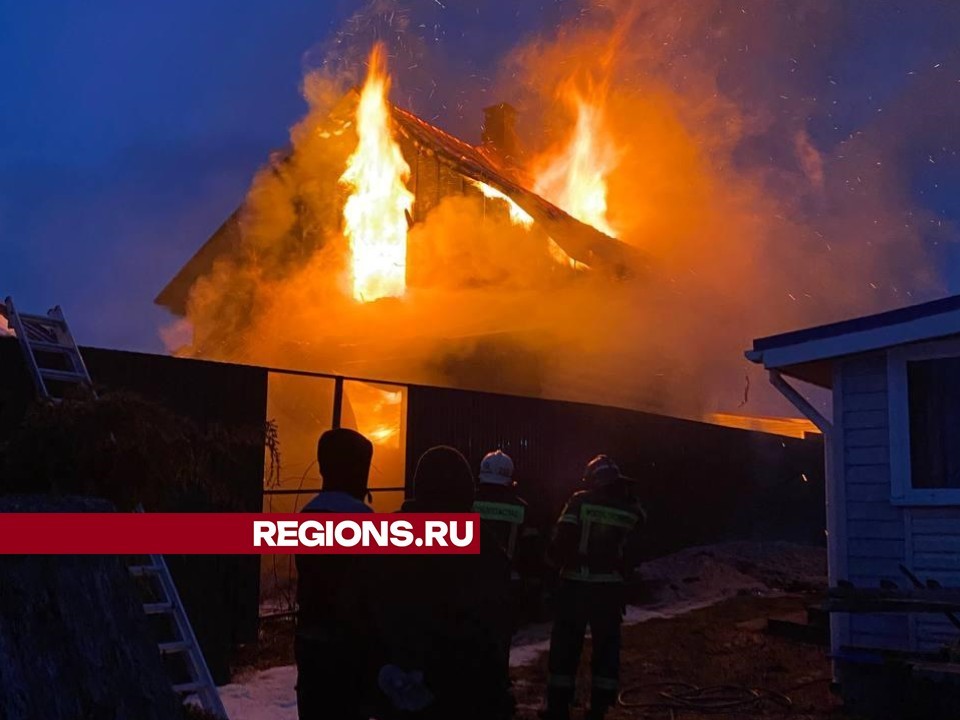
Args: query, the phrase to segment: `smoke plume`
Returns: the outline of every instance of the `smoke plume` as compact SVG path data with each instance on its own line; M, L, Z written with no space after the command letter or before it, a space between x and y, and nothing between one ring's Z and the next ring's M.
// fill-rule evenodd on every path
M501 202L474 194L448 196L408 233L408 295L363 305L352 300L347 275L348 253L341 229L344 189L336 183L356 142L342 97L363 75L363 61L374 38L388 43L395 102L443 126L439 95L463 63L445 61L417 14L380 1L359 14L323 49L302 87L310 110L290 134L290 150L276 157L255 177L239 218L239 248L192 288L188 313L194 336L188 352L208 357L419 382L522 392L687 415L734 409L743 402L745 374L755 381L745 412L768 413L782 410L742 354L754 337L923 300L942 289L930 240L950 236L941 218L917 205L908 182L917 142L935 140L960 119L954 76L924 68L896 82L877 113L855 124L833 108L836 54L851 31L849 12L841 4L649 0L582 4L561 23L540 29L498 60L499 77L460 76L457 97L473 95L472 106L506 100L519 109L525 161L531 177L569 136L577 118L568 101L571 86L603 109L605 141L617 150L607 177L607 216L618 237L649 258L648 270L629 279L565 269L550 258L547 236L512 224ZM959 53L953 49L940 58L956 71Z

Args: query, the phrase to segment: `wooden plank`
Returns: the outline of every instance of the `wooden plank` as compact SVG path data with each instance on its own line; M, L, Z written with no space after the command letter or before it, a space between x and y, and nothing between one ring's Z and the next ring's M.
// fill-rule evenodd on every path
M891 539L904 539L904 530L903 523L898 520L851 520L848 525L848 534L850 538L882 540Z
M847 514L849 520L871 520L902 521L902 509L898 507L891 505L887 497L883 500L869 502L865 501L847 502ZM851 486L847 487L848 494Z
M914 676L936 682L945 682L956 683L960 682L960 664L954 663L945 663L941 662L937 663L930 662L922 663L911 663Z
M907 587L896 589L890 589L875 587L855 587L851 588L842 586L828 589L828 598L860 598L879 599L920 600L926 602L955 603L960 605L960 588L923 588Z
M844 412L844 425L849 429L888 428L888 415L885 409L880 410L848 411Z
M948 620L944 617L932 616L924 616L918 620L918 630L922 630L927 636L947 637L947 638L960 636L960 631Z
M865 632L861 630L851 631L851 644L856 645L875 648L878 650L895 650L910 651L908 633L904 631L900 633L890 634ZM856 618L856 615L851 615L850 618Z
M847 484L867 484L869 483L882 484L889 487L889 467L885 464L871 465L847 466L845 469L845 476Z
M847 447L845 453L845 462L848 467L865 466L888 466L889 460L889 449L885 446L878 447Z
M931 535L942 536L960 535L960 517L949 519L930 519L915 511L913 523L913 532L914 536L927 536Z
M886 359L885 354L880 352L849 358L843 362L843 368L845 379L867 375L879 375L886 376Z
M896 560L901 563L904 559L905 545L903 539L872 539L856 538L851 536L848 540L848 555L853 558L880 558Z
M849 557L848 568L850 576L860 576L866 578L874 578L867 586L878 587L881 579L892 579L899 585L904 585L905 579L899 568L902 559L887 559L870 557L866 558L860 557Z
M889 443L889 432L885 429L873 428L871 429L856 429L847 431L844 435L844 444L847 449L856 448L888 447Z
M919 575L923 576L926 571L960 571L960 555L950 552L914 552L914 565L912 569Z
M928 507L917 507L914 511L917 518L921 518L925 520L941 520L952 521L960 524L960 508L949 506L930 506Z
M883 636L891 638L906 638L908 629L907 614L853 614L851 618L851 628L853 633L863 635Z
M879 613L933 613L941 615L960 610L960 589L940 589L920 588L890 589L837 587L830 590L824 607L830 612Z
M888 396L886 392L876 392L874 393L867 393L850 395L844 398L844 411L848 413L867 411L886 411L888 406Z
M952 644L948 641L943 641L936 638L918 638L918 644L917 649L921 651L927 651L933 653L940 654L944 645Z
M870 371L862 373L851 373L846 376L844 382L844 390L848 397L858 394L873 393L885 393L887 388L887 381L885 372Z
M858 588L871 589L879 589L881 578L886 581L894 583L897 587L902 588L906 587L909 583L904 579L890 575L884 575L879 577L873 574L869 575L855 574L849 576L848 581Z
M830 598L824 602L823 608L828 612L876 614L892 614L915 613L937 614L960 611L960 602L953 602L947 603L930 601L910 600L857 598Z
M881 503L884 501L889 501L890 495L890 489L888 484L884 483L858 484L851 483L847 487L847 494L848 506L860 502Z
M915 535L913 539L913 545L915 553L953 553L960 554L960 534L956 535L945 535L941 534L933 535Z

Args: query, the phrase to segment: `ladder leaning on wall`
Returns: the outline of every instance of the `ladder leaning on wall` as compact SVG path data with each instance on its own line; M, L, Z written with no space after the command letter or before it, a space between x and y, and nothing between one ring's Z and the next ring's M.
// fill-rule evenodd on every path
M164 558L160 554L150 556L147 562L130 566L129 571L138 582L138 588L147 595L142 608L148 617L167 616L172 636L159 641L158 649L169 671L168 658L181 654L187 677L185 682L172 682L173 689L182 699L195 698L205 711L223 718L227 715ZM0 309L17 338L39 397L54 402L60 402L71 388L83 387L96 398L95 390L79 349L59 306L48 311L46 315L20 314L8 296Z

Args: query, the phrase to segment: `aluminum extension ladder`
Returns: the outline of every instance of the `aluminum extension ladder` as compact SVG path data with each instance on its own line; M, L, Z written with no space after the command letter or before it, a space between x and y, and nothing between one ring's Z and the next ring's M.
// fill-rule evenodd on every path
M149 563L129 566L130 574L135 578L142 578L141 588L147 596L142 609L148 617L167 616L174 637L158 643L158 648L165 661L172 656L182 656L187 676L186 682L172 682L173 690L184 700L195 696L203 710L225 719L227 715L163 555L149 555ZM39 396L55 402L63 399L63 393L55 392L73 386L84 386L96 397L91 378L60 307L56 306L44 315L19 314L11 298L7 297L0 309L16 335Z
M11 297L7 297L2 312L17 337L28 368L40 397L56 401L61 400L65 389L71 386L83 386L93 392L92 382L75 341L59 306L48 311L46 315L31 315L18 313Z
M163 555L150 555L148 564L129 566L130 575L141 580L148 599L144 604L144 612L150 618L167 618L165 630L172 631L172 637L160 642L158 646L170 676L177 674L170 666L168 661L182 659L181 673L186 679L181 682L173 682L173 689L183 699L195 698L204 710L216 716L226 719L227 714L175 586ZM163 636L164 630L157 630L158 636Z

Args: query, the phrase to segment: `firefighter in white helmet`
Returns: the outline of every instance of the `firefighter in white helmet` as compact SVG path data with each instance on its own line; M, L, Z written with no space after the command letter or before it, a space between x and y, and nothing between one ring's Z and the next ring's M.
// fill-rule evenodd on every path
M479 514L486 537L494 538L511 563L511 590L508 607L500 629L501 667L502 682L507 689L510 685L509 668L509 655L513 634L516 628L517 607L519 603L521 578L517 568L516 558L518 548L524 539L527 504L518 494L513 478L514 464L511 458L499 449L485 455L481 462L473 510Z
M527 503L518 496L513 478L514 466L512 459L500 450L496 450L485 455L481 463L474 505L474 510L480 514L483 524L489 527L510 559L514 557L524 521Z

